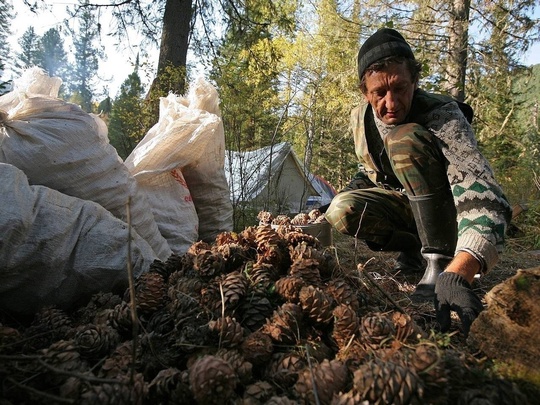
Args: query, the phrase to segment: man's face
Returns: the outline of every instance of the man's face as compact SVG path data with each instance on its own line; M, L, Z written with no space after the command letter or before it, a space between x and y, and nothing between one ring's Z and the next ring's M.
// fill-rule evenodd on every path
M398 64L392 64L383 70L376 72L367 72L365 78L366 91L364 94L365 99L372 107L378 117L384 123L388 125L397 125L403 123L410 111L414 92L417 87L417 83L412 81L410 73L405 62Z

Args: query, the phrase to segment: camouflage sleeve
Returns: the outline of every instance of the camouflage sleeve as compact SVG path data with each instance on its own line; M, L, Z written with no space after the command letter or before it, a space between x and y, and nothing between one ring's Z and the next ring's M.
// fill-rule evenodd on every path
M366 173L364 167L360 166L358 171L353 177L350 181L349 184L339 191L339 193L346 191L349 191L359 189L363 189L370 188L375 186Z

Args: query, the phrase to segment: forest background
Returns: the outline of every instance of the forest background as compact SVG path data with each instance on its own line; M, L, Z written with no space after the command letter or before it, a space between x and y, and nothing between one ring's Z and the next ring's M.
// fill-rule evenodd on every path
M358 45L377 29L384 26L398 29L411 44L423 66L421 85L426 90L448 94L471 105L475 111L474 127L480 148L491 163L512 205L527 208L515 221L520 246L524 249L540 249L540 132L539 127L540 65L526 66L522 63L523 56L540 38L537 0L405 0L398 2L386 0L219 0L82 0L66 7L66 22L39 35L31 25L18 40L18 49L10 49L7 39L11 34L14 12L11 0L0 0L0 72L21 72L25 67L37 65L63 80L60 97L102 117L108 125L110 142L125 159L159 118L159 99L169 93L184 94L191 80L202 72L218 89L228 151L247 151L286 141L290 142L303 163L305 170L322 176L339 191L357 171L357 160L349 126L350 111L360 100L356 64ZM109 95L98 74L99 65L104 56L102 38L104 13L114 20L111 32L119 47L134 46L140 53L116 95ZM253 220L254 207L235 205L235 224L238 230ZM47 8L47 0L17 0L39 17ZM142 42L133 45L125 40L130 29L138 32ZM143 51L151 45L160 50L156 61ZM1 92L10 91L11 82L5 78Z

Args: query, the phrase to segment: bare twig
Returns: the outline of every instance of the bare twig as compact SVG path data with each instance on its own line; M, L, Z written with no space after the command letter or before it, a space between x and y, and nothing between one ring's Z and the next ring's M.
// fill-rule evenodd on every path
M370 258L364 265L358 264L357 269L360 273L366 276L366 277L371 283L374 286L388 299L395 309L404 314L408 314L385 290L380 287L376 281L366 269L366 267L370 261L375 260L374 258Z
M133 339L132 340L133 345L132 348L132 358L130 380L133 384L134 378L137 353L138 320L136 305L135 289L131 253L131 241L132 237L131 220L130 209L131 197L128 197L127 208L126 206L127 213L128 239L127 266L130 297Z

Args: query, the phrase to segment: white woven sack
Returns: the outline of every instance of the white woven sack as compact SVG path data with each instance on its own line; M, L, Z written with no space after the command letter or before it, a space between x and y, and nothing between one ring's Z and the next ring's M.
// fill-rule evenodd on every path
M161 233L167 241L173 252L180 255L186 252L193 243L197 241L198 235L198 219L194 204L189 190L181 172L178 168L174 170L157 174L136 176L139 182L140 187L146 194L156 221L157 222Z
M75 304L87 301L94 293L111 291L123 293L127 285L128 228L126 223L118 219L98 204L69 196L43 186L31 186L23 172L11 165L0 163L0 193L2 197L0 201L0 261L0 311L29 315L46 305L53 305L66 309L72 308ZM136 233L132 231L131 253L133 273L136 277L149 269L150 265L157 257L148 243Z
M224 169L225 151L225 140L223 124L220 118L219 124L215 131L203 134L210 139L206 144L206 149L202 158L193 160L189 165L181 168L191 193L199 218L199 239L212 243L220 232L233 230L233 209L230 197L230 192ZM218 94L215 88L201 77L192 84L186 100L189 104L189 109L206 111L216 116L221 117Z
M153 213L160 230L175 253L182 254L198 239L199 218L189 191L178 169L204 158L208 148L208 143L212 141L213 137L207 135L216 132L221 120L217 116L208 112L187 107L184 99L171 94L160 100L160 115L158 123L148 131L146 135L124 162L132 175L137 179L139 186L147 192L147 197L151 204Z
M0 111L0 122L2 129L0 136L0 162L12 164L25 172L31 185L43 185L75 197L99 203L119 219L125 220L127 212L126 205L130 200L131 224L142 237L147 240L161 260L166 260L172 252L160 233L145 195L139 189L136 181L123 164L114 147L109 144L104 123L97 117L84 111L77 106L52 97L19 92L20 100L16 106L7 111ZM48 94L44 83L32 86ZM36 76L35 81L43 80L41 76Z

